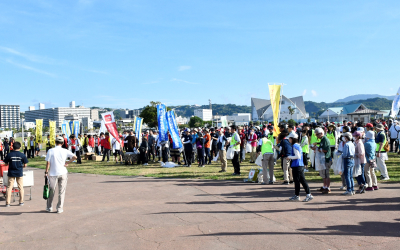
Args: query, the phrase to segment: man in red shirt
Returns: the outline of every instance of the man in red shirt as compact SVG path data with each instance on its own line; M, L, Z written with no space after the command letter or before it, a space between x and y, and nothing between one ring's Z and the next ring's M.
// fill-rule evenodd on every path
M239 136L241 141L240 148L240 163L242 163L245 158L245 155L246 151L245 153L246 143L246 134L244 132L243 127L240 127L239 130Z
M64 145L63 143L62 148L68 149L68 139L67 139L65 134L62 134L62 136L64 140Z
M204 131L205 133L204 137L203 137L205 141L205 156L206 154L205 160L205 164L206 164L210 165L212 160L212 156L210 155L211 147L211 135L209 133L209 129L206 128Z
M110 142L109 133L107 132L105 133L105 137L102 141L101 139L101 145L104 149L102 161L104 162L106 154L107 156L107 162L109 162L109 158L111 146Z

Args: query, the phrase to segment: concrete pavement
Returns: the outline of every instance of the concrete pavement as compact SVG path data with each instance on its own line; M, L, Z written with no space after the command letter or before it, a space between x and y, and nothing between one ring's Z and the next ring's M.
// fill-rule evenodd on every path
M69 174L64 213L60 214L44 212L46 202L41 198L44 181L42 169L29 169L35 171L35 186L33 190L33 200L25 200L25 206L19 207L15 201L10 208L4 207L5 199L0 197L0 249L221 249L399 249L400 241L400 184L381 184L380 190L350 197L341 197L338 183L333 185L333 194L323 195L316 191L312 192L315 197L310 203L287 201L294 193L294 186L274 185L261 185L230 181L195 180L185 179L161 179L138 177L127 177L75 174ZM315 183L310 185L314 191L321 186ZM303 189L300 195L305 198ZM52 207L56 208L57 199Z

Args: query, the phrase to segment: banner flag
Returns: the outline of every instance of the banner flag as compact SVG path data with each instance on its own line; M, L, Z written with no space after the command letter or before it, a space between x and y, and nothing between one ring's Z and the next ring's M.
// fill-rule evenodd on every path
M160 104L158 105L157 106L157 115L158 119L159 135L160 141L168 141L168 127L166 119L166 107L164 104Z
M44 142L42 140L42 135L43 123L43 119L36 119L36 134L35 132L36 138L36 143L40 143Z
M221 127L225 127L223 128L228 127L227 117L225 116L221 116Z
M270 99L273 115L274 129L273 134L276 138L279 134L279 127L278 125L279 123L278 118L279 120L280 104L280 100L281 86L283 85L269 85Z
M168 126L173 142L173 149L175 149L182 148L183 146L182 142L179 136L179 131L175 118L175 114L173 110L166 112L166 118L168 122Z
M78 121L74 121L73 124L74 129L74 133L72 134L74 134L77 139L80 132L80 122Z
M135 129L136 135L139 141L139 147L142 141L142 138L141 133L142 129L143 119L139 117L135 117Z
M69 121L69 123L67 120L68 125L69 124L68 128L69 126L69 131L70 135L74 134L74 130L73 121Z
M101 122L101 124L98 134L99 136L101 133L105 133L106 131L106 129L105 124L103 119Z
M65 134L68 141L69 142L70 142L70 138L69 138L71 134L70 127L69 128L69 123L68 121L64 121L61 126L63 134Z
M391 111L391 115L389 115L393 118L395 118L397 115L399 111L400 107L400 88L399 88L393 101Z
M120 143L121 143L121 141L118 135L118 132L116 124L113 113L112 111L110 112L103 113L101 114L104 122L105 126L110 134Z
M51 147L54 147L55 145L56 129L56 122L54 121L49 121L50 142Z

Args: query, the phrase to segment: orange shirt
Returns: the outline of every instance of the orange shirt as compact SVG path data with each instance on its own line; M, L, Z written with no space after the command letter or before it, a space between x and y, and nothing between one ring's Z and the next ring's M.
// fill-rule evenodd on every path
M211 146L211 135L210 134L206 134L205 136L204 134L204 138L206 142L205 144L205 148L210 148Z

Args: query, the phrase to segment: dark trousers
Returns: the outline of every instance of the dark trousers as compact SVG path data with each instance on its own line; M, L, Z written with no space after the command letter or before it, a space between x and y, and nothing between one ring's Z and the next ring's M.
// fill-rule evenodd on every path
M390 138L390 151L395 152L399 151L398 150L399 145L398 144L397 139L394 139Z
M215 144L214 142L211 146L211 153L210 151L211 157L216 157L218 153L217 146L216 142Z
M239 154L240 162L244 161L243 160L243 150L245 150L244 146L240 145L240 156Z
M199 164L199 166L203 166L205 165L204 154L204 150L203 148L201 149L197 149Z
M184 150L185 158L184 156L185 160L184 158L185 162L185 166L186 165L190 166L192 164L192 160L193 154L191 147L190 149Z
M33 147L29 149L28 158L34 158L34 153L35 149Z
M109 161L110 153L110 149L105 149L104 147L103 152L102 162L103 160L104 162L106 155L107 157L107 161Z
M3 150L0 150L0 159L3 160L4 160Z
M75 153L77 158L77 163L79 164L83 163L81 161L81 155L79 150L72 149L72 153Z
M26 148L24 148L24 154L28 159L29 150Z
M164 148L163 150L162 148L162 162L166 163L167 161L168 163L169 154L169 150L168 148Z
M153 157L153 162L155 158L155 151L154 153L155 146L149 146L148 151L148 160L152 159L151 158L152 155Z
M210 154L210 148L205 148L205 163L206 165L208 161L208 164L211 164L212 158L212 156Z
M234 173L239 174L240 174L240 167L239 156L240 152L236 151L235 150L234 155L232 161L232 162L234 169Z
M308 153L303 153L303 163L305 167L306 169L308 165Z
M139 160L140 159L138 163L139 165L140 163L143 164L148 163L148 160L147 155L145 151L140 151L140 156Z
M292 167L293 179L295 186L295 195L299 196L300 190L300 184L302 185L306 193L306 194L310 194L310 190L307 182L306 181L304 173L304 167L302 166L298 166L300 167Z
M357 176L356 178L358 185L365 185L366 183L364 172L364 170L365 164L361 164L361 175Z

